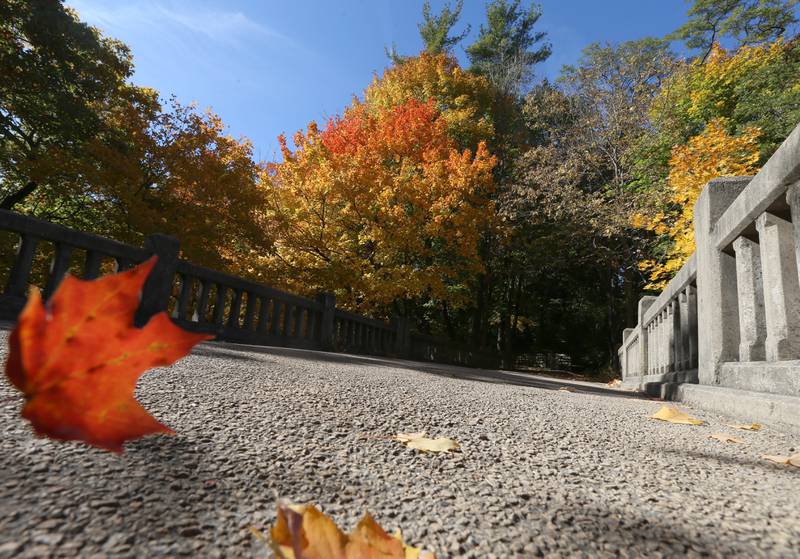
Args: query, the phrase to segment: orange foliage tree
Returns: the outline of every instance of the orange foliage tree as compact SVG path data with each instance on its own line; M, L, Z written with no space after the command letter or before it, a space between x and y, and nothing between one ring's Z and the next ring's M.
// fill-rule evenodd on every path
M268 216L275 248L261 260L271 279L289 290L310 293L325 290L335 292L340 302L351 308L381 314L392 302L425 296L458 303L464 297L463 280L481 268L477 242L495 212L488 197L493 189L492 172L495 160L481 141L475 151L460 149L448 132L448 124L432 100L426 103L411 99L383 110L373 110L358 101L340 118L332 119L322 131L314 123L293 138L297 149L292 151L281 137L284 162L268 166L263 178L269 185Z
M257 251L267 243L262 218L265 196L258 179L261 168L252 158L252 146L249 140L229 136L220 117L209 111L201 112L173 101L170 111L163 111L153 93L143 92L137 100L109 112L107 119L113 128L120 131L118 145L98 142L88 147L95 165L87 175L94 186L105 194L107 227L114 236L135 239L138 235L159 232L180 237L183 255L200 264L246 274L250 272L245 262L251 251Z
M496 96L489 81L485 77L463 70L453 56L446 54L431 54L423 52L418 57L409 57L386 71L380 78L376 76L365 92L365 103L372 111L379 111L398 106L412 99L434 103L447 125L448 133L460 147L475 150L480 142L490 142L494 136L494 104Z

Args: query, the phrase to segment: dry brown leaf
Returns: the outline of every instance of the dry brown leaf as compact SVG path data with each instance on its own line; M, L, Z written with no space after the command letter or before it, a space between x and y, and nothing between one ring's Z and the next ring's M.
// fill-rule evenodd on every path
M574 392L575 392L575 389L572 387L567 386L563 386L558 389L559 391Z
M399 531L393 536L388 535L367 512L350 535L345 535L330 518L311 505L302 506L279 502L276 522L270 532L271 540L269 544L278 559L436 559L432 552L423 551L405 544ZM267 539L256 530L250 529L260 539Z
M613 388L621 386L623 380L619 379L613 379L607 383L607 386Z
M721 441L719 442L727 443L729 442L742 444L745 442L742 440L724 433L715 433L711 435L710 434L709 439L715 439Z
M455 440L443 437L432 439L425 437L426 432L418 433L400 433L395 436L395 440L404 443L407 447L425 452L444 452L455 451L460 449L459 443Z
M677 424L702 425L706 422L702 420L696 419L681 411L675 406L670 406L664 405L650 418Z
M785 465L789 465L800 468L800 454L796 454L788 457L777 455L763 455L761 458L779 464Z
M749 424L726 424L726 426L733 428L742 430L757 431L763 427L759 424L755 423Z

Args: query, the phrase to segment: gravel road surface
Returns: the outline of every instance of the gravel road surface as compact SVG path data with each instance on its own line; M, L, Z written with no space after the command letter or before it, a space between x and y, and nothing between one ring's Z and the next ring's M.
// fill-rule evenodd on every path
M758 432L735 431L723 425L733 420L689 409L710 424L699 427L669 424L648 419L661 403L625 393L573 382L574 392L557 390L568 383L529 376L373 358L280 349L206 344L175 366L144 375L137 396L155 416L178 431L176 436L153 436L128 444L122 457L74 443L58 443L33 437L29 425L18 416L22 400L3 378L0 382L0 557L266 557L270 554L250 535L249 526L266 527L273 521L276 497L315 503L349 530L367 508L386 529L401 528L408 542L436 551L439 557L699 557L797 557L800 553L800 470L763 461L761 454L787 454L800 445L800 437L768 425ZM450 455L422 455L388 439L394 433L416 431L458 439L464 452ZM707 437L716 432L733 433L746 444L722 443Z

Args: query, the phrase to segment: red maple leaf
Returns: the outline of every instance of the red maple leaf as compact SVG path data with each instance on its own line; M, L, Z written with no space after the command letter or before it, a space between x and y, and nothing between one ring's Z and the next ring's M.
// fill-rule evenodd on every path
M9 339L9 356L6 365L6 374L14 386L23 392L27 400L21 415L30 421L37 435L63 440L78 440L115 452L121 452L125 441L153 433L173 433L170 429L153 418L134 398L135 383L145 371L153 367L170 365L187 354L193 346L212 336L187 332L172 323L165 312L157 314L142 328L134 328L133 321L143 284L156 262L154 258L128 271L86 282L67 275L48 304L44 305L38 290L33 289Z

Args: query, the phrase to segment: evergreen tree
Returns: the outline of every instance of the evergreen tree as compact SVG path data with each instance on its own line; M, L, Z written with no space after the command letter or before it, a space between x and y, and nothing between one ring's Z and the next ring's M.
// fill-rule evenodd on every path
M533 3L527 10L522 8L520 0L492 0L487 6L487 25L481 25L479 36L475 42L466 49L474 72L487 76L501 91L518 96L530 82L533 75L533 67L548 58L551 53L551 45L546 40L546 32L534 30L535 26L542 14L541 8Z

